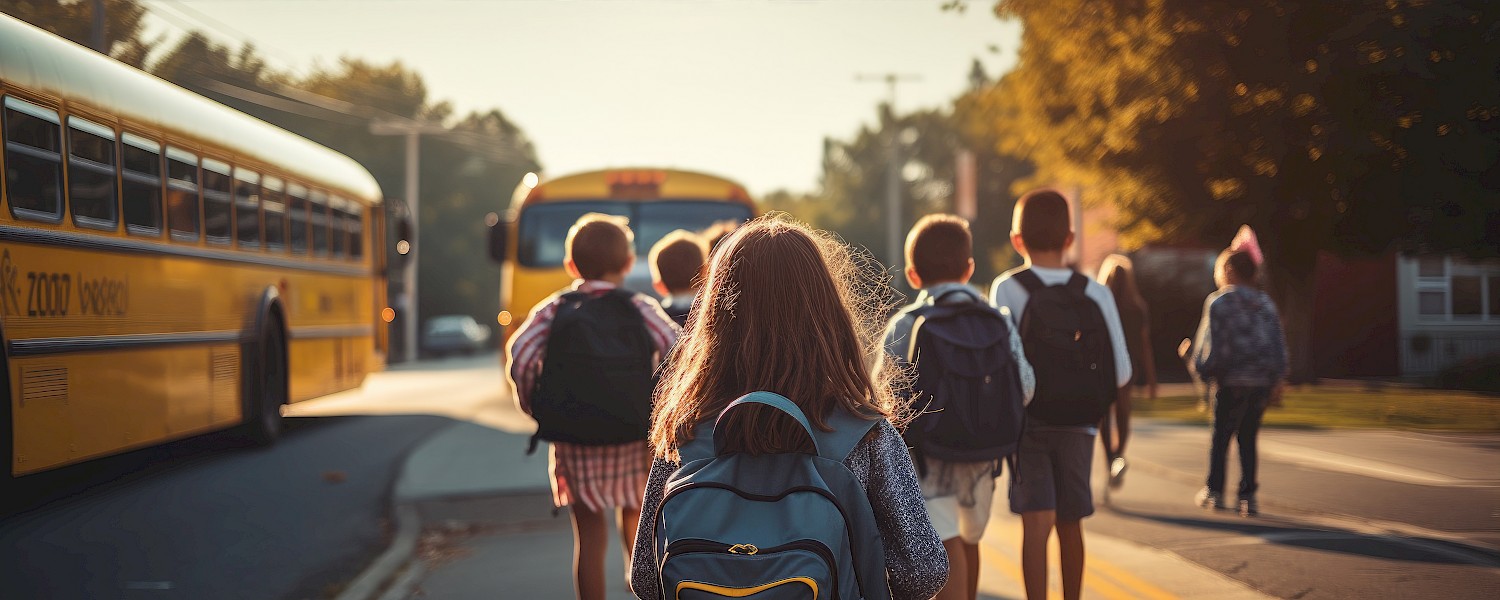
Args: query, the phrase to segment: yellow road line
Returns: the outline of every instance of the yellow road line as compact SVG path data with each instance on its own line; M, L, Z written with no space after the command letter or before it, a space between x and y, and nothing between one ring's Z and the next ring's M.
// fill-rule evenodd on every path
M1113 579L1123 585L1132 589L1141 596L1153 600L1176 600L1177 596L1141 579L1106 561L1097 559L1094 555L1088 555L1087 562L1090 569L1096 568L1101 574Z
M1093 554L1086 551L1086 574L1083 587L1109 599L1129 599L1144 598L1148 600L1177 600L1177 596L1158 587ZM1024 576L1017 562L1002 559L996 545L992 543L989 551L980 550L982 561L1000 570L1013 580L1019 583L1024 591ZM1019 550L1020 527L1018 523L1005 519L997 519L991 522L1009 533L1005 537L1015 538ZM1056 585L1049 585L1049 599L1056 600L1060 595ZM1049 583L1056 584L1055 577L1049 577Z

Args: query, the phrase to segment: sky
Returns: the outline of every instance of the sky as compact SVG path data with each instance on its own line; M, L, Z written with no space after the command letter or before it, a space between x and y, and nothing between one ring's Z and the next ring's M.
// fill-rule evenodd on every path
M848 138L876 117L877 105L890 95L884 81L858 81L860 75L896 73L915 78L897 85L896 110L945 107L967 87L970 62L978 57L992 78L1012 68L1020 38L1020 24L996 19L987 0L974 0L964 13L940 10L941 0L542 1L538 0L143 0L150 11L146 34L174 40L190 28L236 46L250 40L273 66L300 73L346 56L384 63L397 59L423 76L432 100L449 100L460 114L497 107L527 132L544 167L543 177L611 166L675 167L707 171L741 181L757 196L776 189L811 190L817 186L824 137Z

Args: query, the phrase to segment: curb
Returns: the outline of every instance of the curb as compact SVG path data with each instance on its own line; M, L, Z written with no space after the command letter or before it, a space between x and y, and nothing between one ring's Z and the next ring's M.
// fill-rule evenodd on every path
M392 508L397 527L391 544L378 558L367 567L337 596L335 600L370 600L382 591L384 585L396 572L409 564L414 564L411 560L421 528L420 516L414 506L404 503L396 503ZM411 572L420 570L408 568L404 576L397 581L414 582ZM378 598L390 598L394 588Z

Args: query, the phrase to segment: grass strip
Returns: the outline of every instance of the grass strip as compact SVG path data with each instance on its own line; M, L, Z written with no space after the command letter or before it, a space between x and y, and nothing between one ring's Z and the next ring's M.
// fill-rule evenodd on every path
M1286 389L1283 407L1268 409L1264 423L1267 427L1312 429L1341 428L1500 432L1500 397L1457 391L1388 387L1377 389L1340 388L1332 389L1315 386L1300 386ZM1186 423L1210 423L1211 411L1200 410L1198 398L1190 396L1171 396L1154 399L1134 399L1132 414Z

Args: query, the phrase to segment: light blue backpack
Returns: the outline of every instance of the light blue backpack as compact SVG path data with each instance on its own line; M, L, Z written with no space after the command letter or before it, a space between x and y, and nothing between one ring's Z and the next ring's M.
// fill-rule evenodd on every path
M699 425L693 440L679 449L682 465L669 479L653 526L656 536L655 559L660 572L662 596L670 600L749 598L756 600L890 600L881 541L867 493L843 461L876 422L837 409L828 417L832 432L817 431L794 402L771 392L753 392L730 403L715 422ZM817 454L793 453L758 455L722 452L722 445L715 442L724 415L752 403L771 406L788 414L806 430L815 443Z

